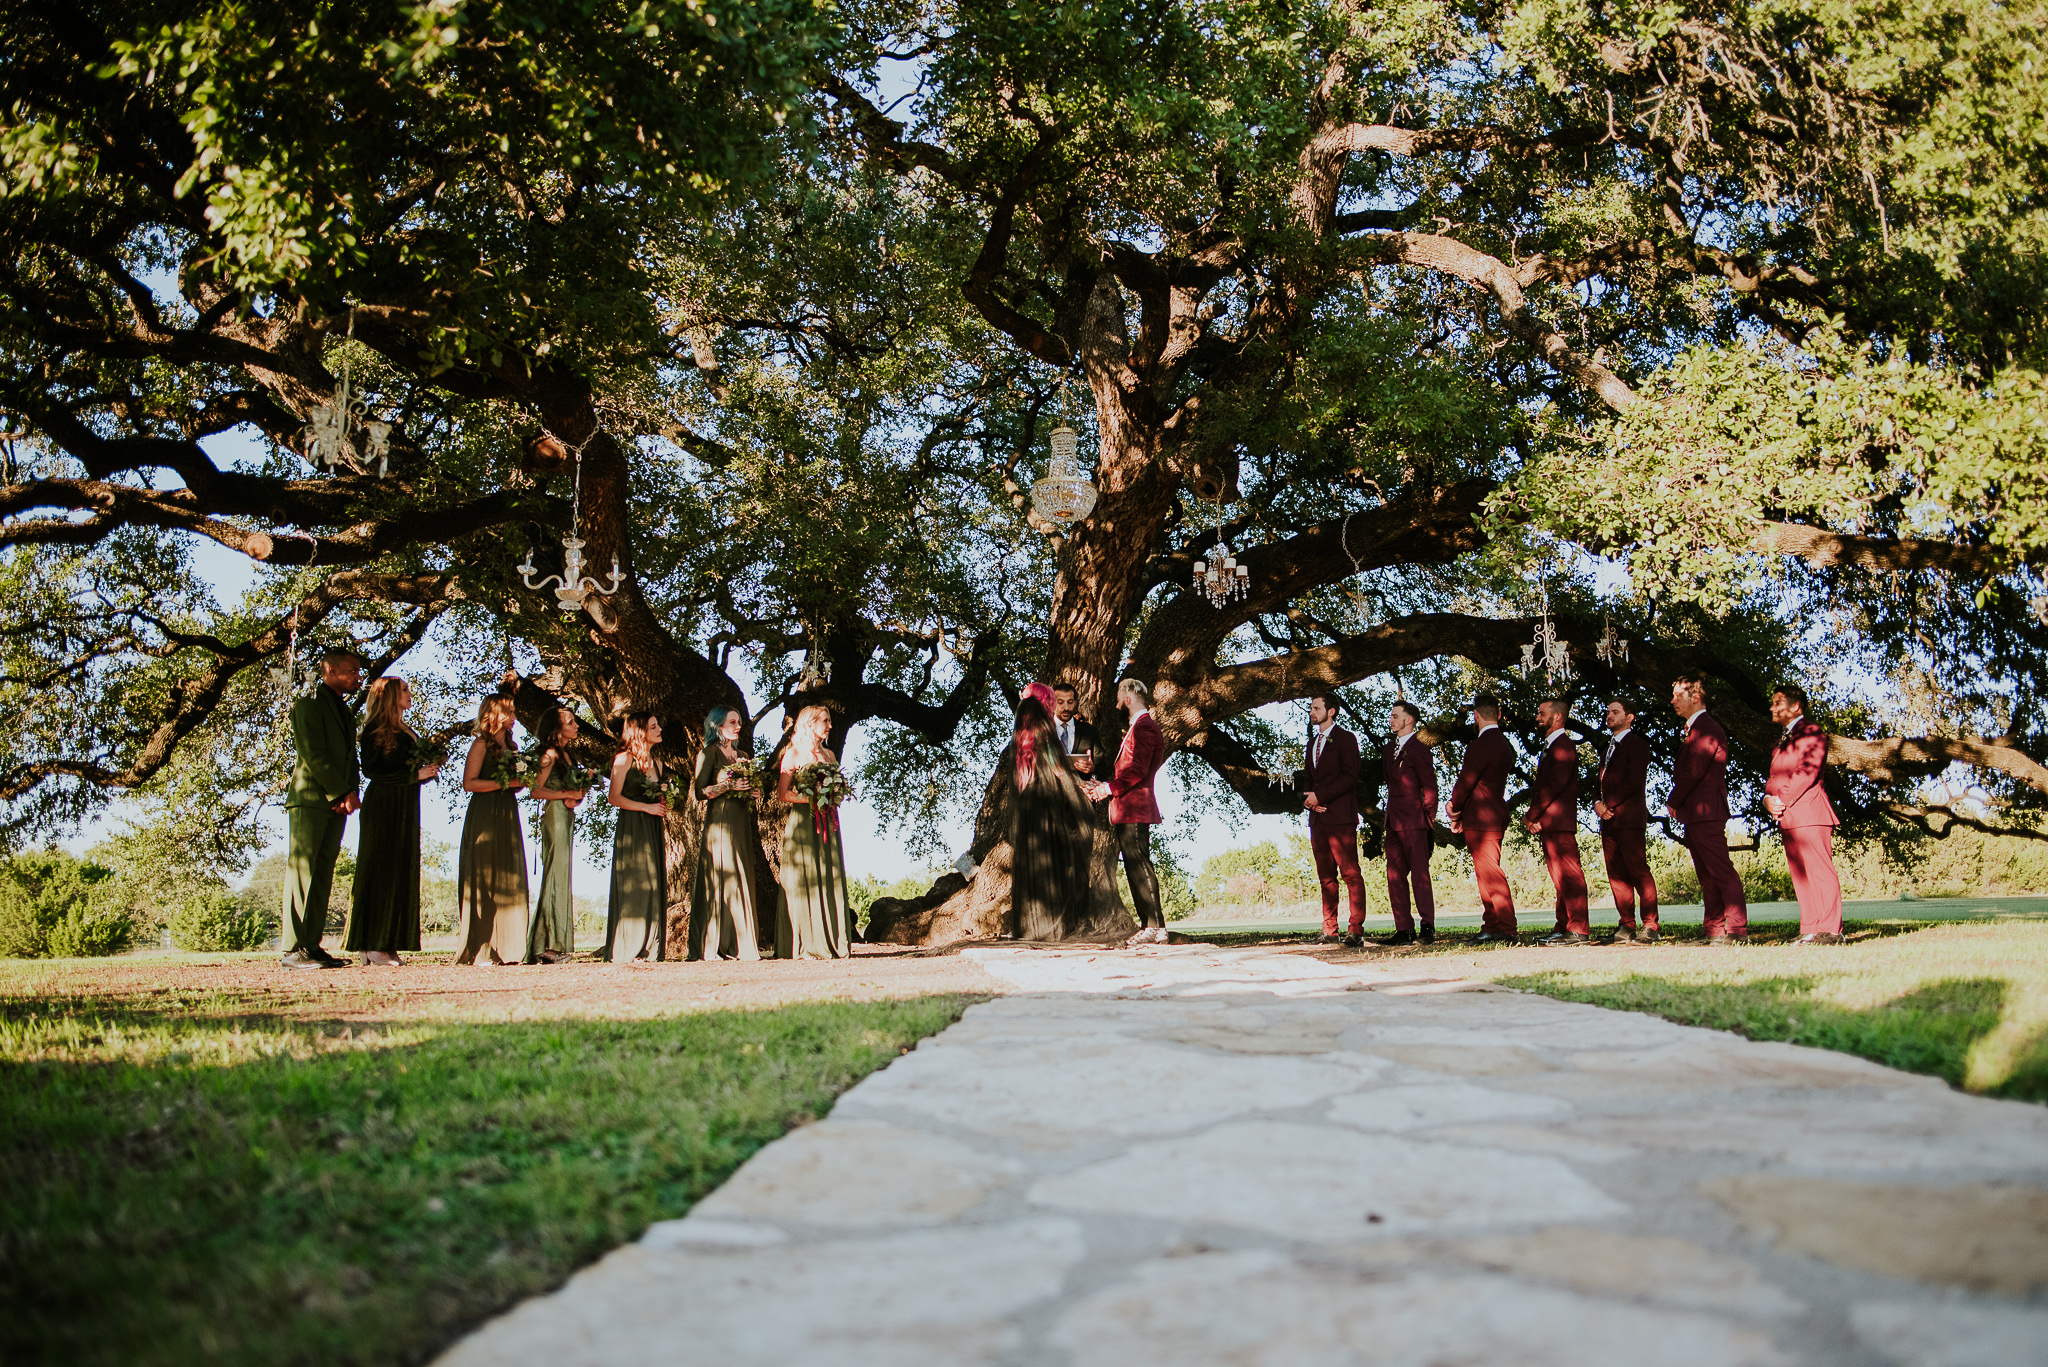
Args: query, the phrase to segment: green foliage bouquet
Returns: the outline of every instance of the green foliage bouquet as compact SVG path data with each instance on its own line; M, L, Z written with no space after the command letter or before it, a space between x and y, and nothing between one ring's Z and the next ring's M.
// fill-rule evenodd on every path
M752 756L742 755L738 759L722 768L717 776L720 782L728 784L744 781L758 792L763 786L765 772L761 762Z
M418 769L443 765L447 761L448 755L446 745L424 738L415 737L412 747L409 762L416 772Z
M798 767L791 775L792 790L809 801L812 807L814 828L821 840L829 842L838 825L837 807L854 795L854 789L835 763L821 761Z
M482 776L509 791L516 786L530 788L539 767L538 755L513 748L508 748L496 753L484 769Z

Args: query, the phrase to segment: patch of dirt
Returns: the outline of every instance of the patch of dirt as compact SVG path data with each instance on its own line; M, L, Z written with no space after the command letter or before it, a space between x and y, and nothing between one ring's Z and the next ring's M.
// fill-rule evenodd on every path
M700 1010L770 1007L815 1000L875 1000L939 994L998 995L1012 990L964 957L918 953L897 947L857 945L847 960L673 962L609 965L583 956L564 964L496 967L455 966L452 954L429 951L409 956L405 967L285 970L273 955L140 954L108 959L22 965L0 977L0 997L113 997L147 1008L152 997L185 998L177 1005L208 1013L207 996L233 1012L336 1021L521 1020L578 1017L641 1019Z

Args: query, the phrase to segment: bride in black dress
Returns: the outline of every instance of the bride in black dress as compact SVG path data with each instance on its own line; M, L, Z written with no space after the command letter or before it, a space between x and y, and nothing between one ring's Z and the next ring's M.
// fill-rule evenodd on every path
M1068 763L1052 719L1050 690L1041 684L1032 684L1018 713L1015 742L1017 795L1012 805L1010 840L1012 851L1012 933L1017 940L1056 941L1088 918L1094 810Z

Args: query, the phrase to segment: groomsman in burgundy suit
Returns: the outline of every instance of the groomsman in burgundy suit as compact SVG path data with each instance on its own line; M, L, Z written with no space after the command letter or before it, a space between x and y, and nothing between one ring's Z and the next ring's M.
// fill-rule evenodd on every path
M1416 922L1410 911L1410 886L1412 880L1414 908L1420 919L1420 941L1434 943L1434 899L1428 864L1432 849L1431 831L1438 799L1438 783L1430 748L1416 733L1420 712L1404 700L1393 703L1388 721L1395 736L1381 754L1386 790L1385 808L1387 877L1396 933L1386 944L1401 945L1417 941Z
M1785 730L1773 748L1765 799L1766 811L1779 822L1800 911L1801 943L1838 944L1842 942L1842 892L1832 855L1832 836L1838 820L1821 781L1827 753L1827 737L1820 727L1805 717L1807 698L1804 688L1788 684L1774 693L1770 711Z
M1339 878L1348 894L1349 922L1345 944L1361 946L1366 897L1358 860L1356 788L1361 756L1355 735L1337 724L1337 706L1333 696L1323 693L1309 699L1309 713L1314 729L1309 745L1308 766L1310 788L1302 794L1309 814L1310 843L1321 888L1324 942L1339 939L1337 914Z
M1619 920L1614 943L1654 943L1660 939L1657 892L1646 855L1646 831L1649 820L1645 790L1649 756L1647 740L1634 728L1635 716L1628 703L1616 698L1608 703L1605 720L1611 735L1600 761L1595 811L1599 819L1604 861ZM1635 924L1639 897L1643 927L1639 935Z
M1674 680L1671 705L1685 720L1685 728L1675 765L1667 814L1684 825L1684 839L1700 881L1703 901L1703 929L1708 944L1747 944L1746 899L1727 847L1726 828L1729 817L1726 776L1729 754L1727 732L1706 710L1703 681L1695 675Z
M1141 927L1128 944L1167 942L1162 909L1151 853L1152 827L1162 821L1154 790L1154 776L1166 757L1162 730L1149 711L1150 689L1140 680L1128 677L1119 683L1115 700L1131 718L1109 781L1082 785L1093 801L1109 800L1109 814Z
M1517 923L1511 890L1501 865L1500 849L1510 819L1505 790L1515 759L1513 748L1501 728L1498 701L1490 692L1480 692L1473 701L1472 714L1478 732L1466 749L1464 762L1449 799L1448 808L1452 831L1462 834L1471 855L1482 906L1482 928L1475 945L1517 940Z
M1547 699L1537 706L1537 727L1544 735L1524 828L1541 838L1547 868L1556 891L1554 930L1544 944L1589 944L1590 932L1588 899L1578 842L1578 790L1579 768L1577 744L1568 727L1568 708L1560 699Z

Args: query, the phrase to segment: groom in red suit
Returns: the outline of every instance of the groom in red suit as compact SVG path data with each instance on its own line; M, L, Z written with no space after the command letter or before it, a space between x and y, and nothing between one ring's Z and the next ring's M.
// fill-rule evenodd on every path
M1589 906L1578 841L1578 795L1579 763L1576 739L1568 728L1568 709L1560 699L1546 699L1537 706L1537 725L1543 737L1525 828L1541 840L1547 868L1556 891L1554 931L1543 943L1582 945L1590 943Z
M1154 791L1154 778L1166 756L1162 730L1150 712L1150 688L1139 679L1125 678L1118 685L1116 701L1130 719L1109 781L1082 785L1093 801L1109 800L1109 816L1141 926L1128 944L1165 943L1167 938L1151 850L1152 827L1162 820Z
M1358 822L1356 790L1361 754L1354 734L1336 724L1337 712L1334 696L1322 694L1310 698L1309 713L1313 728L1308 755L1309 789L1302 795L1309 814L1310 843L1321 890L1324 941L1338 940L1338 889L1340 877L1348 897L1348 934L1344 941L1354 947L1361 946L1366 896L1358 861Z
M1732 863L1725 835L1729 816L1726 781L1729 753L1727 732L1706 710L1703 679L1688 675L1673 682L1672 706L1687 721L1674 768L1668 814L1684 825L1684 839L1700 881L1703 901L1703 930L1708 944L1747 944L1746 903L1741 881Z
M1827 737L1819 726L1806 718L1807 694L1798 685L1785 685L1772 696L1771 715L1785 730L1773 748L1765 801L1768 813L1779 822L1800 911L1801 943L1838 944L1842 942L1842 892L1832 855L1832 836L1838 820L1821 781L1827 755Z
M1508 827L1507 782L1515 760L1513 748L1501 728L1498 700L1489 691L1475 695L1471 714L1478 733L1466 748L1464 762L1447 804L1452 830L1463 836L1471 856L1482 907L1482 928L1474 944L1513 942L1517 937L1517 923L1511 890L1501 865L1501 843Z
M1385 803L1387 876L1396 933L1386 944L1401 945L1415 942L1418 937L1410 908L1410 885L1412 880L1414 906L1420 922L1420 941L1434 943L1434 904L1429 862L1432 849L1431 831L1438 801L1437 779L1430 748L1417 734L1420 712L1405 700L1393 703L1389 719L1394 738L1381 752L1386 791Z

